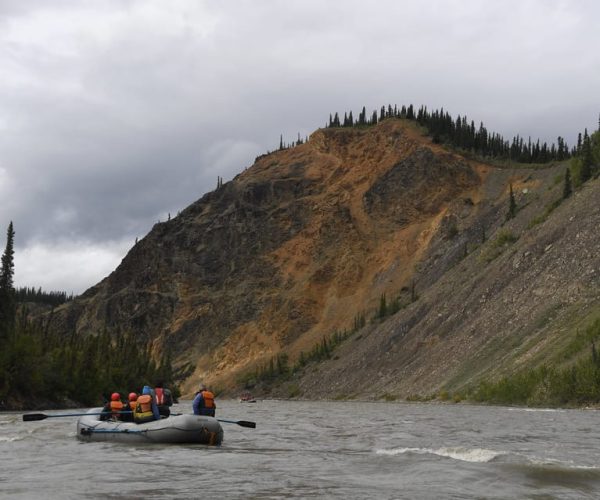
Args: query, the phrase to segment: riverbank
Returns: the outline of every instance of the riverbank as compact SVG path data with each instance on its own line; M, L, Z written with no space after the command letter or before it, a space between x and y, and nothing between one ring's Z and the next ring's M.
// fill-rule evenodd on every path
M84 406L82 403L66 398L59 400L54 400L46 398L37 397L27 398L16 398L12 397L0 401L0 411L29 411L52 410L58 410L72 408L78 408Z

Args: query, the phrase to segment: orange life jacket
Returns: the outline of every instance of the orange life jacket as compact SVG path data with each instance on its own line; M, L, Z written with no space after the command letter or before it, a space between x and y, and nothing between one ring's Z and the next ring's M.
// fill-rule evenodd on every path
M154 419L154 415L152 411L152 396L147 394L138 397L135 408L134 415L134 421L145 421Z
M211 392L207 390L201 392L202 397L204 401L204 407L207 408L216 408L216 405L214 401L214 394Z
M137 404L137 400L135 401L130 401L129 404L130 410L134 412L136 409Z
M114 419L120 419L122 414L118 413L124 410L124 404L120 401L111 401L110 404L111 413L111 417Z

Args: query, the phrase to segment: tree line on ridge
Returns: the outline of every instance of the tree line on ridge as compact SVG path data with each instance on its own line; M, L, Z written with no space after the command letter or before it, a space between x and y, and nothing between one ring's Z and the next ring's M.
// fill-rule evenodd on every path
M545 142L526 140L518 135L514 137L512 141L505 140L499 133L489 132L482 122L477 128L473 120L469 121L466 116L457 116L454 120L445 109L429 111L426 106L421 106L417 111L411 103L409 106L382 106L379 112L373 111L369 117L364 106L357 119L353 118L352 111L345 113L342 120L337 112L330 116L325 128L344 127L361 127L372 126L386 119L394 118L412 120L426 128L435 143L446 143L459 149L472 152L485 157L509 160L522 163L545 163L551 161L561 161L581 152L584 138L581 132L578 137L578 144L570 149L564 139L559 136L556 144L549 145Z

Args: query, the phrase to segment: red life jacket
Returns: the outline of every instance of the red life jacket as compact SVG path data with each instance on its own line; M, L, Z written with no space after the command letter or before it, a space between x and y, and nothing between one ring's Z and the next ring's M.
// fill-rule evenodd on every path
M165 404L164 397L164 393L163 388L155 388L156 402L158 406L162 406Z

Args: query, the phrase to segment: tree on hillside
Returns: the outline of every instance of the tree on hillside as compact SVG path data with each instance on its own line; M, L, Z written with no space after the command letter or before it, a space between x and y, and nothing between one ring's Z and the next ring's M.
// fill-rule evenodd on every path
M572 184L571 179L570 170L568 167L565 172L565 179L563 193L563 199L565 199L569 197L572 193Z
M584 183L591 178L593 162L592 152L590 139L588 135L586 129L584 136L583 144L582 149L582 161L580 173L580 183Z
M600 172L600 130L591 135L590 140L591 155L593 164L592 169L592 175L597 176Z
M380 302L378 310L377 317L378 318L380 319L385 317L388 313L388 308L387 301L385 293L383 293L380 298Z
M513 191L512 184L510 184L509 203L509 207L506 218L508 220L513 218L516 214L517 208L515 199Z

